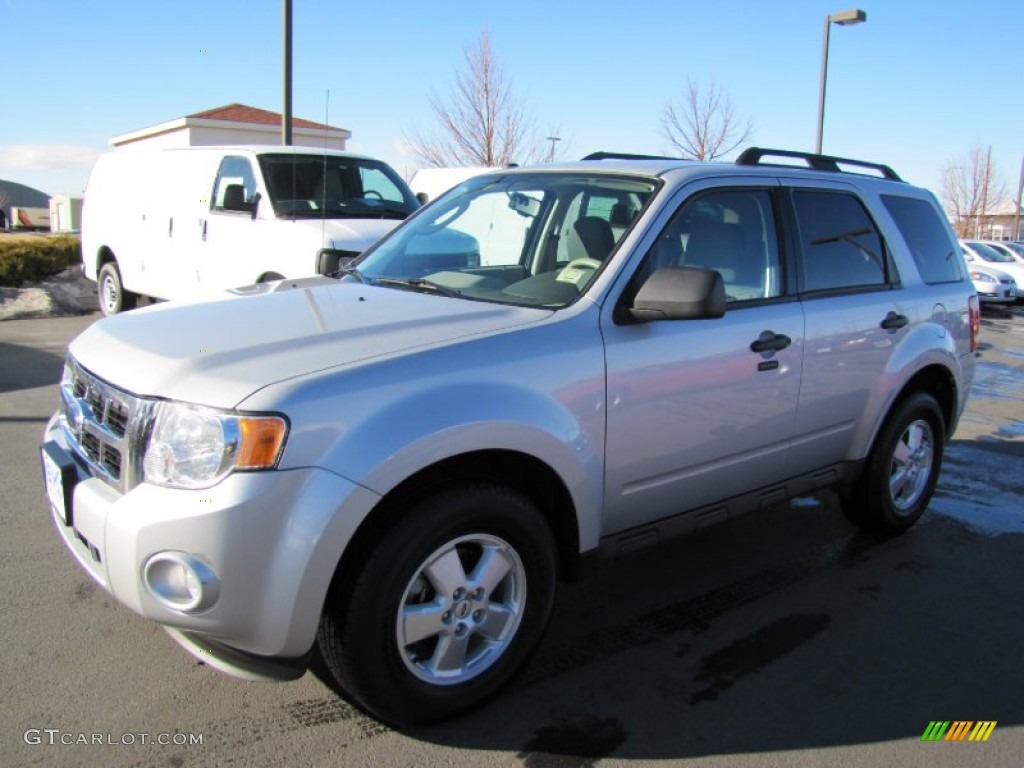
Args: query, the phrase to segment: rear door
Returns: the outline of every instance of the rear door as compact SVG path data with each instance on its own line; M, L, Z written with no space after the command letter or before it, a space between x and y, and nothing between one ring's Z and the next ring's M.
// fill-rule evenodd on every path
M886 371L896 346L917 319L918 306L905 300L889 247L868 209L853 187L840 182L807 184L795 180L785 196L791 207L799 292L807 322L800 401L788 474L794 475L841 461L858 458L856 446L866 445L871 436L863 432L876 422L873 416L890 392Z

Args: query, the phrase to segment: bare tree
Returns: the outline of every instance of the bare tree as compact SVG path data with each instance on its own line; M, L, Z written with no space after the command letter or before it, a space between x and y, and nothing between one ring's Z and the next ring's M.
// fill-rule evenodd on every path
M465 70L456 73L454 84L446 99L431 93L430 104L438 125L434 135L406 137L411 149L421 162L430 167L463 166L503 166L515 162L534 162L549 154L534 136L532 122L513 89L492 49L490 35L484 29L476 45L467 48L464 53Z
M965 157L958 160L947 162L943 172L943 203L959 237L984 236L984 217L1004 202L1007 196L1005 184L997 170L992 167L990 148L975 147Z
M677 152L685 158L709 161L727 154L749 140L753 133L753 125L749 117L744 123L737 117L730 97L714 80L702 91L701 87L695 80L688 80L686 93L679 103L668 102L663 106L662 131L673 152Z

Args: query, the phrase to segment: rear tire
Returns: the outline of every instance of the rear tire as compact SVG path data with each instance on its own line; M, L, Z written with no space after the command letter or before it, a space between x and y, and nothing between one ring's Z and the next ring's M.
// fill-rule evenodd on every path
M104 315L111 316L123 311L134 309L137 303L138 296L124 289L119 270L116 262L107 262L101 266L98 277L99 306Z
M325 609L317 639L322 657L337 683L361 706L384 721L398 726L439 721L478 706L497 693L537 646L552 610L557 575L554 543L546 520L528 499L514 491L493 484L456 487L421 501L381 537L351 584L336 585Z
M925 511L934 491L940 472L945 440L945 422L936 400L927 393L916 393L895 407L877 436L861 477L840 499L842 512L850 522L869 532L888 535L900 533L915 523Z

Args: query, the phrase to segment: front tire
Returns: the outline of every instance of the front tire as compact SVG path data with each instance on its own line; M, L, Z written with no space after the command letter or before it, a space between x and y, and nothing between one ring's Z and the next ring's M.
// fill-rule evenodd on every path
M916 393L897 405L879 432L862 475L853 487L840 496L842 513L854 524L872 533L895 534L904 531L916 522L926 509L936 486L940 472L945 440L945 422L936 400L927 393Z
M129 292L124 289L118 266L115 262L107 262L101 267L98 277L99 306L104 315L111 316L123 311L135 308L137 301L137 296L133 293Z
M384 721L397 725L421 724L441 720L476 707L497 693L538 644L551 612L555 592L556 570L554 543L546 520L529 500L515 491L494 485L472 485L444 491L417 504L380 539L352 584L337 584L320 624L318 643L326 665L340 686L360 705Z

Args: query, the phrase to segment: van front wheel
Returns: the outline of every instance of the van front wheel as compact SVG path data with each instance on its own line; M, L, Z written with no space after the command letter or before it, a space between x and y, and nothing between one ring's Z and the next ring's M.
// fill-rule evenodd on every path
M135 308L137 301L137 295L124 289L119 270L115 262L107 262L101 267L98 278L99 305L103 314L109 316Z

